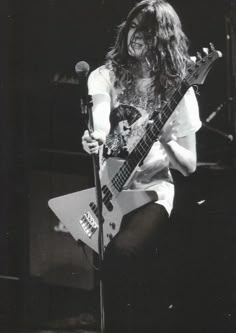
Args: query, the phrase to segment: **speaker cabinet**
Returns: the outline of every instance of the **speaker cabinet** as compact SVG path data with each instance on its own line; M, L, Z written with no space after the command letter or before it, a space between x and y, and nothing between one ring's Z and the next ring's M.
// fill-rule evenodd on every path
M80 170L79 174L64 173L43 171L32 171L30 178L29 213L29 248L30 274L34 277L40 278L45 282L89 290L94 287L94 272L91 264L93 261L93 252L87 246L78 245L69 233L60 232L54 231L59 222L55 215L51 212L48 206L48 201L50 198L80 190L89 187L89 178L87 173Z

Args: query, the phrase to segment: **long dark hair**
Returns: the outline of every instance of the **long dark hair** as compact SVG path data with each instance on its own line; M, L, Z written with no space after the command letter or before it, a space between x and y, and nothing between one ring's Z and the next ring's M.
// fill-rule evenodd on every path
M179 17L174 9L169 3L164 0L143 0L136 5L129 13L126 20L118 27L117 37L114 45L108 53L106 59L106 66L111 69L114 73L116 87L123 87L128 85L135 80L135 68L137 68L137 60L129 55L127 43L127 35L133 19L139 16L139 24L136 31L142 34L147 50L146 56L149 66L151 75L153 79L152 87L156 93L164 95L167 88L175 85L178 80L184 76L187 64L190 59L188 52L188 40L182 29L182 26Z

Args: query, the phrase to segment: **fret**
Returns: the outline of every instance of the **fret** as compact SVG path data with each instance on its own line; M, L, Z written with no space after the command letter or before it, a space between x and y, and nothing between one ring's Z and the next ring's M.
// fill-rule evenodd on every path
M128 160L124 162L124 163L119 170L119 172L113 177L112 182L112 183L116 189L116 190L121 191L122 189L122 188L130 176L133 171L135 166L137 165L137 161L133 161L132 159L128 159Z
M117 173L112 179L111 181L113 185L116 189L117 190L119 191L120 186L119 179L119 173Z
M144 141L143 139L143 141L139 143L135 150L135 153L139 155L140 157L141 158L143 154L147 150L149 145L147 144L146 140Z
M142 148L142 143L143 145L146 144L142 141L143 142L139 142L135 149L131 152L130 157L131 158L134 165L136 166L139 160L142 158L143 152L145 152L146 149L144 148Z
M112 182L112 183L117 191L120 192L123 186L123 184L120 180L119 177L120 177L117 173L117 175L113 177Z

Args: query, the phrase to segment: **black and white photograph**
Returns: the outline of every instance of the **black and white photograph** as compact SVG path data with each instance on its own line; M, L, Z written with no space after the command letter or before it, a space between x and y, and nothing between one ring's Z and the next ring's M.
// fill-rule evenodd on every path
M0 6L0 94L1 132L0 277L0 332L5 333L236 333L236 0L230 0L20 0L2 0Z

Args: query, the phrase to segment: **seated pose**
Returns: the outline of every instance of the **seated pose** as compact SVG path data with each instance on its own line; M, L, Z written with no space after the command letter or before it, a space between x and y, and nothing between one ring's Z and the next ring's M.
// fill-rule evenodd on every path
M161 122L163 108L171 92L182 79L191 60L188 51L188 40L182 29L180 19L171 5L163 0L145 0L136 4L129 13L126 20L120 25L115 43L107 55L105 64L91 72L88 81L88 89L93 101L93 114L94 130L91 134L86 130L82 136L83 149L90 154L100 153L101 170L108 158L126 158L144 134L147 123L151 121L153 113L158 114ZM157 327L158 308L155 304L157 297L154 286L157 281L153 272L158 256L156 255L163 228L168 222L173 206L174 186L170 168L176 169L185 176L194 172L196 168L196 144L195 133L201 126L197 101L194 91L191 87L183 97L175 110L164 125L158 138L151 147L126 186L129 190L152 190L156 192L156 201L147 204L124 216L119 231L106 248L102 270L105 290L106 333L154 332Z

